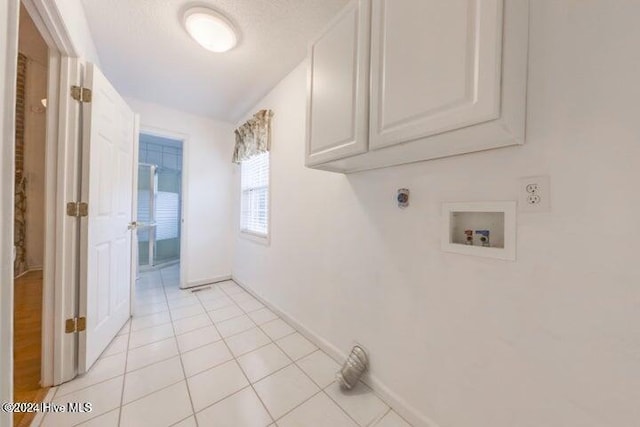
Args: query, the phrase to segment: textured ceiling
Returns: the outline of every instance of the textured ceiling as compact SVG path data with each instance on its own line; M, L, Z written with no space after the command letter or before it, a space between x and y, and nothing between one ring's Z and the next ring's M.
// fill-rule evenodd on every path
M211 0L194 3L188 0L82 0L99 55L103 72L123 95L226 121L236 121L305 57L308 43L345 4L348 0ZM219 54L206 51L188 36L182 25L182 14L189 5L209 6L224 13L240 30L240 43L233 51Z

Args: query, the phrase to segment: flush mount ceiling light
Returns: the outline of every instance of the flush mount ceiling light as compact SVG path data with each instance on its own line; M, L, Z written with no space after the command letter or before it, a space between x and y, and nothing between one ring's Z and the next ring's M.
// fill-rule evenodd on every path
M202 7L195 7L187 10L184 16L184 24L187 31L194 40L206 49L216 53L220 53L228 51L235 47L238 41L237 33L230 21L219 13L211 9Z

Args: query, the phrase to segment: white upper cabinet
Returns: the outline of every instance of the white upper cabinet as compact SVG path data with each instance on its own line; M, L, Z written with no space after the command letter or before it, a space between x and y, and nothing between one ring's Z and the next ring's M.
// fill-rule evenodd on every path
M307 165L331 171L351 172L438 158L524 143L525 131L528 46L529 0L359 0L354 0L312 46L310 57ZM362 64L370 57L367 67Z
M308 83L307 130L307 165L314 165L366 152L368 148L368 131L370 39L370 0L352 1L329 26L319 38L310 45L310 63Z
M502 24L503 2L498 0L373 0L372 17L371 105L370 148L375 149L389 146L500 118Z

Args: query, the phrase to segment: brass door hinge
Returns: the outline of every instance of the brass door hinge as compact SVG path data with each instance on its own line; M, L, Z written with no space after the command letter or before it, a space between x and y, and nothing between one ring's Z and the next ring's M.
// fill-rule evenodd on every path
M79 318L73 318L65 320L65 333L72 333L81 332L86 330L86 317L81 317Z
M73 85L75 86L71 86L71 95L74 100L85 103L90 103L92 100L92 92L90 89Z
M77 217L84 217L88 216L88 204L85 202L68 202L66 206L66 212L68 216Z

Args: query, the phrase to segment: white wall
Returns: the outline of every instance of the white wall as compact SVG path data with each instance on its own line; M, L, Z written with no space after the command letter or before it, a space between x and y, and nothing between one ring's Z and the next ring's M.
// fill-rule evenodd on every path
M186 192L183 196L185 205L183 231L186 235L187 246L181 248L186 263L182 267L187 286L231 275L231 253L229 249L232 243L231 216L232 166L231 162L233 147L232 142L233 128L231 124L193 115L127 97L127 101L133 110L140 115L142 129L152 130L170 137L176 133L185 135L183 175L183 180L188 183Z
M95 46L81 0L54 0L57 9L63 21L67 31L75 49L80 57L95 64L100 64L98 53Z
M1 140L0 147L0 213L0 401L11 401L13 386L13 265L12 259L13 249L13 217L15 114L15 85L17 58L17 45L19 2L15 0L0 1L0 26L3 30L4 37L0 37L0 133ZM0 426L11 425L12 421L11 414L0 411Z
M251 111L269 107L274 110L272 165L271 245L267 247L236 236L233 276L345 353L356 339L371 351L371 376L407 405L400 410L414 421L433 419L442 427L634 427L640 418L640 274L638 258L640 195L636 185L640 180L640 95L639 2L631 0L536 0L531 2L531 42L527 145L344 176L304 168L305 64L297 68ZM517 200L518 178L541 174L551 175L552 212L544 214L518 214L518 262L483 259L441 252L439 237L442 201ZM397 188L411 188L411 206L401 211L394 203ZM239 216L237 170L234 218Z

